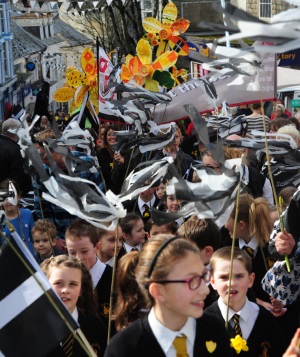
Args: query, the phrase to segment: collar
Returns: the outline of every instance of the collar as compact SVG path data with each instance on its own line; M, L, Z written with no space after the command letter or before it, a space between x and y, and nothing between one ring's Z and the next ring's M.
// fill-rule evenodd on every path
M148 320L153 333L159 342L159 343L165 354L167 353L172 346L174 340L177 336L181 336L183 333L187 338L187 342L193 346L194 344L196 332L196 321L193 317L188 317L187 321L180 331L173 331L166 327L158 321L156 317L154 312L154 308L152 308L148 316Z
M247 297L244 305L242 309L239 311L238 312L234 311L230 308L229 307L228 321L230 321L234 314L236 314L240 315L240 317L246 324L251 316L251 305ZM226 322L227 306L224 302L223 302L221 298L219 298L218 301L218 305L220 309L223 318Z
M136 248L140 251L141 251L142 245L143 244L139 244L133 247L129 245L124 241L123 240L123 245L127 253L131 251L133 249L131 248Z
M154 194L153 197L150 201L146 202L144 202L139 196L138 199L138 206L141 213L145 212L144 211L144 209L143 205L146 204L150 207L149 208L153 207L154 205L154 203L156 198Z
M89 271L91 275L93 284L93 288L95 288L97 285L103 274L106 267L106 265L99 260L97 256L96 258L96 262L94 265Z
M247 243L241 238L240 237L238 241L239 243L239 248L242 249L245 245L251 248L252 248L255 252L258 246L258 243L256 238L255 236L253 237L252 238L249 243Z
M113 267L114 263L114 257L110 258L109 260L105 262L105 264L110 266Z
M75 308L71 314L74 320L78 323L78 321L79 315L78 310L76 306Z

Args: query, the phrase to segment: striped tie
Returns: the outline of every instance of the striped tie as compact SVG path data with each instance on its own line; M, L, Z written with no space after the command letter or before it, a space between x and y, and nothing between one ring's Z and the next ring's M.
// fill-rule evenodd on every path
M241 328L239 322L240 316L238 314L234 314L232 318L232 320L234 323L234 330L236 334L236 335L240 335L242 338L242 333Z
M69 357L73 355L73 351L74 337L72 333L66 338L66 340L62 342L62 347L64 351L66 357Z
M242 248L250 257L252 260L254 257L254 251L251 247L244 245Z
M176 357L189 357L189 356L187 352L186 339L188 338L184 335L180 336L182 337L176 337L173 342L173 345L176 351Z

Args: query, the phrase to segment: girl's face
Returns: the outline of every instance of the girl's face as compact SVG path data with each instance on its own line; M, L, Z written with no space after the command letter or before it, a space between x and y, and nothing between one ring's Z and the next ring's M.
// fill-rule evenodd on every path
M180 133L178 129L175 132L173 143L172 141L168 146L168 151L173 152L177 152L180 144L181 139L180 138Z
M156 195L158 199L162 199L165 194L166 190L166 185L164 183L160 183L160 184L156 190Z
M166 200L167 210L170 212L178 212L180 204L180 201L176 199L173 195L169 195L168 197L167 195L167 202Z
M104 234L102 236L99 241L99 250L101 259L100 260L104 262L105 262L110 259L114 256L115 246L116 236L116 232L115 230L113 231L108 231ZM118 254L122 246L121 237L121 229L118 233L117 251L117 255Z
M133 247L137 245L145 243L145 238L144 223L142 219L139 220L133 223L134 224L130 234L123 233L123 237L125 238L126 243Z
M241 238L245 241L247 242L250 241L251 237L250 239L248 229L248 225L247 223L243 221L238 221L236 227L236 236L237 238ZM225 228L227 228L231 237L233 236L234 223L234 219L231 217L229 217L229 218L225 224Z
M199 318L201 317L203 313L204 301L209 292L206 282L202 280L200 286L194 290L190 290L188 283L176 283L158 284L158 288L160 292L155 304L154 309L156 317L167 327L173 330L180 330L186 322L188 317ZM175 261L172 265L170 272L164 280L185 280L203 274L205 270L204 266L199 255L193 252L188 252L186 256Z
M71 314L74 310L81 292L81 287L82 273L79 269L75 268L61 267L57 267L52 269L51 269L50 273L48 277L50 283L68 309Z
M167 225L167 224L159 226L153 224L150 230L149 235L149 240L150 240L154 239L156 235L161 234L173 234L169 229Z
M116 142L116 138L114 130L110 129L109 131L108 129L107 136L107 141L110 146L114 145Z
M104 134L105 128L101 128L99 132L99 137L98 144L102 149L103 145L104 139Z

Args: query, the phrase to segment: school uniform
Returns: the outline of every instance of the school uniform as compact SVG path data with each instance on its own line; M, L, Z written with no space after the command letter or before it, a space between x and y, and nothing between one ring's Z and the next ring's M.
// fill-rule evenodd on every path
M127 209L127 212L133 212L139 215L142 219L145 224L151 217L151 213L149 212L148 211L146 215L145 213L145 209L147 209L143 206L146 204L147 205L149 210L153 207L157 207L160 202L160 201L154 194L152 198L149 202L145 202L139 197L135 200L128 200L123 203L124 208Z
M248 357L268 356L269 357L281 357L286 349L287 345L280 327L276 319L269 311L246 299L246 302L241 311L237 312L229 309L228 322L228 331L230 338L234 338L236 334L232 320L233 315L237 313L240 317L239 322L242 333L242 338L247 341L248 351L241 351L239 355L240 356L244 355ZM204 314L208 316L214 315L221 318L225 323L227 311L227 307L220 298L205 310ZM233 347L234 355L237 355Z
M252 270L255 274L255 279L252 287L255 297L268 302L270 301L270 296L262 289L261 282L269 268L271 268L276 261L269 255L267 247L261 248L259 246L256 238L254 236L250 242L246 244L244 240L240 238L236 241L236 245L241 249L246 249L244 248L249 247L254 250L254 255L252 261Z
M162 329L157 323L158 321L154 322L154 326L158 326L159 333L156 327L153 331L151 326L153 322L151 317L152 311L149 315L139 319L123 330L117 333L111 340L105 352L105 357L154 357L164 357L177 356L172 344L172 338L176 337L177 333L166 328ZM186 325L182 329L184 333L187 337L187 351L191 351L188 356L201 357L217 357L228 357L232 356L232 352L229 346L229 338L223 324L218 318L210 316L204 316L196 320L189 318ZM211 342L216 345L213 352L209 352L207 342ZM159 341L154 334L160 334ZM188 340L193 338L192 342Z
M137 245L133 247L128 245L125 241L123 241L122 246L120 250L117 258L118 260L126 254L132 251L134 251L136 250L140 252L142 248L143 245L141 244Z
M96 262L92 268L90 269L90 273L92 278L93 286L97 293L97 297L100 316L103 318L106 323L108 323L109 310L110 300L110 293L112 277L112 268L109 266L103 263L97 258Z
M95 316L87 316L80 312L76 308L73 312L72 315L75 320L79 324L80 328L98 357L103 357L106 347L107 343L106 335L107 337L107 329L103 322L99 318ZM72 357L86 357L86 352L82 348L77 340L75 338L72 350ZM61 342L47 357L64 357L66 356L65 352L63 348L63 342Z

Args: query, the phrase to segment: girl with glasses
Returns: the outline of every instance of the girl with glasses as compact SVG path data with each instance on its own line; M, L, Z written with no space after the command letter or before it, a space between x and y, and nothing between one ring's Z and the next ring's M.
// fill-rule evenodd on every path
M105 357L120 356L166 357L191 356L231 356L228 336L224 326L219 320L212 316L207 317L203 316L204 301L208 293L207 283L210 275L205 269L200 257L200 251L191 241L181 238L168 235L159 235L153 240L148 242L141 251L135 272L136 281L144 297L146 306L150 309L149 314L137 320L113 337L105 353Z

